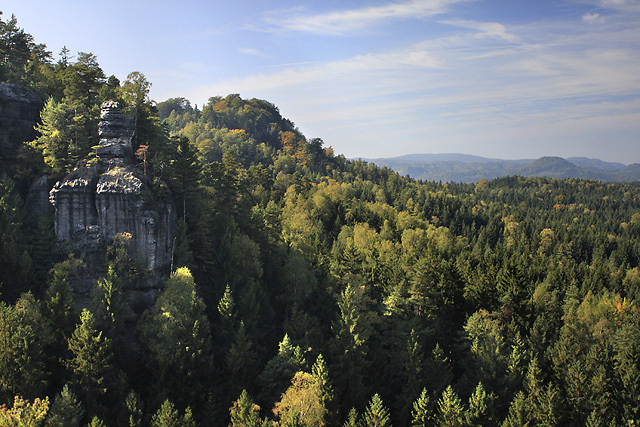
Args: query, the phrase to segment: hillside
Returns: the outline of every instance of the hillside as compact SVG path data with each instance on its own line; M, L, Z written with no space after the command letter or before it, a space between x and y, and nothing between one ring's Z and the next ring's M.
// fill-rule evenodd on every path
M627 167L623 164L579 157L564 159L557 157L545 157L535 160L524 159L520 160L501 160L461 154L416 154L389 158L368 159L373 163L390 168L402 175L408 175L416 179L449 182L476 182L482 179L493 179L505 176L518 175L528 177L578 178L599 180L609 182L634 182L640 180L640 176L633 164Z
M123 83L105 74L94 56L87 53L55 62L38 54L45 46L26 43L18 59L9 50L1 81L45 97L35 135L8 135L0 165L0 426L211 426L215 427L338 426L407 426L638 425L640 374L640 186L583 179L510 176L470 184L417 180L363 160L347 160L318 138L308 138L271 102L234 95L213 96L199 109L182 97L154 103L145 76L133 71ZM531 174L579 173L590 163L604 173L637 174L640 168L544 157L511 166ZM497 171L507 162L449 155L432 159L458 167L482 164Z

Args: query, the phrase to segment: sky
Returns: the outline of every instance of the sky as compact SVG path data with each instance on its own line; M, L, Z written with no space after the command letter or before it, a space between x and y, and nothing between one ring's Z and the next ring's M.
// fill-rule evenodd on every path
M418 153L461 153L508 159L584 156L627 164L640 163L640 0L202 0L112 0L106 3L81 0L2 0L3 20L15 13L18 25L53 52L55 61L64 45L72 52L92 52L107 76L114 75L123 81L129 72L141 71L152 84L150 95L157 103L172 97L185 97L200 108L210 97L238 93L243 99L262 98L274 104L309 138L320 138L337 153L352 158L376 158Z

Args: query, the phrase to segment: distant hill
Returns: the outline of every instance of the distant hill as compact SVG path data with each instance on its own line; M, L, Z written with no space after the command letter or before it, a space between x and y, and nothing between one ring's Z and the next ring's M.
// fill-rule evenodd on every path
M538 159L503 160L455 153L445 154L413 154L390 158L363 159L375 164L388 167L403 175L408 175L414 178L430 181L455 182L476 182L482 179L493 179L504 176L517 175L531 177L576 178L591 179L609 182L629 182L640 181L640 164L634 164L627 166L621 163L607 162L597 159L582 157L573 157L566 159L559 157L542 157Z

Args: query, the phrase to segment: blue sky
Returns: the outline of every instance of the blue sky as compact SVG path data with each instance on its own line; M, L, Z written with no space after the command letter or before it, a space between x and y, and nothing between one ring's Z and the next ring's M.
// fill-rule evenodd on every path
M20 25L57 55L65 44L72 52L94 52L105 73L124 79L130 71L141 71L152 84L151 96L156 102L181 95L200 107L212 96L238 93L244 98L258 97L274 103L308 138L319 137L346 157L386 157L414 153L463 153L502 158L535 158L547 155L592 157L629 164L640 161L640 0L363 0L191 1L137 0L101 2L77 1L3 0L4 20L14 12Z

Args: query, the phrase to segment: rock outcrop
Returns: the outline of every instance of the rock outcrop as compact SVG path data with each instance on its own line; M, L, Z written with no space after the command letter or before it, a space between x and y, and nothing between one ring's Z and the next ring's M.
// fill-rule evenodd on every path
M50 202L55 206L55 227L58 240L61 244L82 257L92 258L109 241L118 233L126 233L131 236L129 250L131 258L140 263L158 279L168 270L171 260L173 238L175 234L176 212L168 189L162 198L154 193L143 175L141 168L137 166L132 155L131 142L135 130L132 118L124 117L117 103L108 101L103 104L99 126L100 146L95 150L96 158L83 160L65 179L57 182L50 192ZM144 284L135 284L136 288L154 285L154 279ZM88 289L76 289L78 293Z
M0 83L0 153L15 152L22 142L33 140L37 137L37 133L34 128L40 118L40 112L43 106L42 100L35 94L18 85L9 83Z

